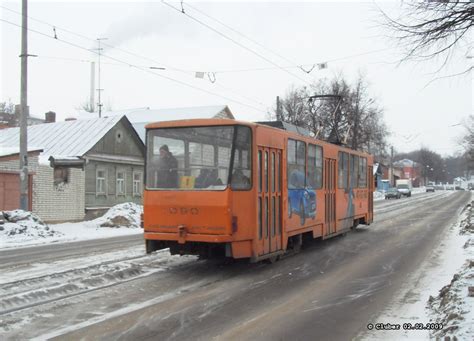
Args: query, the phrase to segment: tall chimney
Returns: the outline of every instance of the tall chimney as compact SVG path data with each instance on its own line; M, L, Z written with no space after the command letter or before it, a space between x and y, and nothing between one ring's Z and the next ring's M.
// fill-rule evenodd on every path
M90 106L91 112L94 112L95 110L95 101L94 97L95 91L95 62L91 62L91 68L90 83L91 81L90 88Z

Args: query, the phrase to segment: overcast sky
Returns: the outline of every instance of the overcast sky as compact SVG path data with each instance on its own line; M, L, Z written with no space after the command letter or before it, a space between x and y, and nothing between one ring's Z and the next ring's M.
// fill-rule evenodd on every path
M43 2L29 0L29 53L39 57L29 59L28 102L32 116L43 117L46 111L56 111L59 121L76 114L81 104L87 102L90 94L90 61L97 61L97 55L87 50L99 47L95 38L108 38L102 42L117 48L102 45L101 73L102 103L114 110L131 110L144 107L163 108L227 104L238 120L264 120L268 111L272 110L277 95L284 96L291 86L300 87L341 73L352 82L360 74L365 75L370 84L369 93L384 110L384 119L392 134L389 140L398 151L409 151L424 146L443 155L451 154L460 150L456 139L463 134L462 122L472 111L472 73L456 77L438 78L466 70L471 63L467 43L461 45L441 73L434 74L440 62L398 64L401 52L378 23L381 19L378 6L394 17L400 13L401 2L228 2L184 2L185 13L215 29L219 34L159 1L148 2L94 1L63 2L55 1ZM21 1L2 1L0 10L1 48L1 78L0 101L20 102L20 28L11 24L21 25L21 16L12 11L21 11ZM202 14L210 16L268 48L271 53ZM328 61L328 68L320 70L316 67L309 75L295 66L304 65L307 70L314 64ZM198 79L194 76L197 71L208 72L214 84L208 78ZM256 52L259 56L224 38L219 32ZM148 67L165 67L167 70L153 70ZM174 7L181 9L180 2L171 2Z

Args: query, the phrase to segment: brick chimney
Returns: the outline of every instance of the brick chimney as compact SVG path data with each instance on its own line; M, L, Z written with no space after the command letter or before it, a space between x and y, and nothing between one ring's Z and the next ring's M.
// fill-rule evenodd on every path
M56 113L52 111L49 111L45 113L45 123L52 123L56 122Z

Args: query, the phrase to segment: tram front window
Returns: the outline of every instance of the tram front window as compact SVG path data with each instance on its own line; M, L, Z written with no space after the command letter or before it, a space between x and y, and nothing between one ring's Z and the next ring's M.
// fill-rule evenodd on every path
M238 129L234 126L211 126L205 127L161 128L147 131L147 156L146 185L148 189L185 190L223 190L227 187L229 176L234 134Z

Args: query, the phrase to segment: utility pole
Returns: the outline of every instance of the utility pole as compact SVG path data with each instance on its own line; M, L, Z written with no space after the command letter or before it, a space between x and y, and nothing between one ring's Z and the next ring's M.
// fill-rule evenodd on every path
M394 186L393 177L394 179L393 174L393 146L391 146L391 150L390 163L390 186Z
M280 100L278 95L276 98L276 120L278 121L282 121L280 106Z
M101 47L101 41L103 40L107 40L107 38L97 38L98 44L98 90L97 88L98 94L98 102L99 118L101 118L102 106L103 106L101 100L101 91L103 91L103 89L101 87L101 66L100 62L101 58L101 51L103 50Z
M91 62L91 66L90 85L90 112L94 112L95 110L95 62Z
M28 196L28 164L27 141L27 118L28 114L27 95L27 61L28 55L27 36L28 22L27 6L28 8L27 0L22 0L22 25L21 48L21 77L20 122L20 158L19 162L20 174L20 208L26 211L29 209Z

